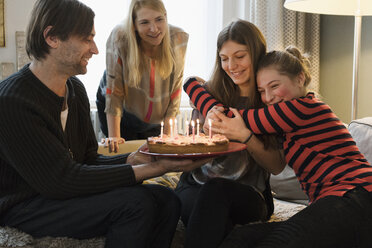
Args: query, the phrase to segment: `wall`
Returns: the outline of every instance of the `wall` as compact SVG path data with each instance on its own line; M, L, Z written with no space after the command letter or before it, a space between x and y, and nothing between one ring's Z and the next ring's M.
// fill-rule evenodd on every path
M354 22L354 17L340 16L331 16L323 15L321 18L320 77L320 92L325 102L329 104L334 111L343 122L349 123L351 119L351 103L352 91L353 69L353 56ZM357 118L372 116L372 102L371 98L372 88L372 80L371 76L372 62L372 17L362 17L361 50L359 64L358 103Z
M0 62L9 62L14 63L14 66L16 66L16 54L15 31L25 31L27 23L29 18L30 12L36 0L4 0L5 10L5 30L6 46L0 48Z
M353 49L354 23L354 18L352 17L321 15L321 42L320 81L321 83L320 92L326 102L330 105L336 114L347 124L351 118L351 102ZM370 101L372 89L372 80L369 74L371 70L372 58L372 17L363 17L362 24L362 34L359 81L358 100L358 118L368 116L372 116L372 101ZM0 62L9 62L16 63L15 46L15 31L25 30L30 10L36 0L5 0L6 48L0 48Z

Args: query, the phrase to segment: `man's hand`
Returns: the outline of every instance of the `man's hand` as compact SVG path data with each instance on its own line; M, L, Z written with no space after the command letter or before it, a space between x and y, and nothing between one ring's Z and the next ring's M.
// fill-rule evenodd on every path
M211 158L204 159L200 160L182 159L176 158L170 158L158 157L156 160L150 163L141 164L133 166L134 173L136 178L137 182L151 178L160 176L166 173L171 172L177 172L192 171L192 170L200 167L205 164L211 160Z
M140 152L139 151L144 148L148 146L147 145L145 142L137 151L131 153L128 157L126 163L132 165L136 165L149 163L153 160L151 156L149 155L144 154Z
M202 166L203 165L211 161L213 159L209 158L198 160L185 159L169 158L161 158L154 162L155 164L156 162L157 166L162 167L165 171L166 172L184 172L191 171Z

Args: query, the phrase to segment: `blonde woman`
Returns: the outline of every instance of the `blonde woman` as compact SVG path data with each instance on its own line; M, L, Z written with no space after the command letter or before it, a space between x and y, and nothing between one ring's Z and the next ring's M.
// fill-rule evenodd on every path
M103 131L109 139L105 140L109 143L110 150L117 151L119 143L125 140L140 139L159 134L161 120L165 123L165 133L168 129L169 119L174 117L178 114L180 101L185 55L189 35L180 28L168 24L166 8L161 0L132 0L126 24L120 24L114 28L107 41L106 68L106 74L102 80L97 95L97 104L100 114L101 126ZM108 84L105 90L105 80ZM103 108L106 115L103 114ZM105 116L107 120L107 127L106 123Z

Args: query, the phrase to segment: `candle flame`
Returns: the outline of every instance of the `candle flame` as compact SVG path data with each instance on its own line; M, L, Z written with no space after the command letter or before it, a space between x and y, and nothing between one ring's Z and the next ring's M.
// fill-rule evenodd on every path
M169 122L172 127L173 122L172 118L171 120L170 118Z
M162 120L161 124L162 128L164 126L164 122Z
M212 124L212 123L211 119L208 119L209 126L213 125Z
M191 122L191 126L194 127L195 125L195 123L193 119Z

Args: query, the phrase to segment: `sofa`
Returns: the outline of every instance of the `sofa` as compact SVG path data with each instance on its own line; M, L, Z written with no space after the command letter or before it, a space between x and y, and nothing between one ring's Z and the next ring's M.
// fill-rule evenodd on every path
M305 208L307 203L306 197L302 192L292 169L287 166L282 173L271 178L271 185L275 197L274 202L275 208L274 213L270 221L278 221L287 219L299 211ZM104 237L99 237L87 240L80 240L63 237L46 237L38 239L13 228L5 227L0 227L0 248L10 247L37 248L51 247L56 248L104 248ZM348 127L353 137L361 151L366 157L368 161L372 162L372 117L360 119L351 122ZM155 183L164 185L173 188L177 185L179 173L169 173L163 176L145 181L144 183ZM184 227L181 221L179 221L171 248L182 248L184 240ZM122 153L134 151L146 141L139 140L137 141L128 141L123 145L120 146L119 152ZM101 145L98 151L103 154L109 154L106 148Z
M360 150L365 156L368 161L372 164L372 117L365 117L365 118L354 120L348 125L348 128L357 145Z

